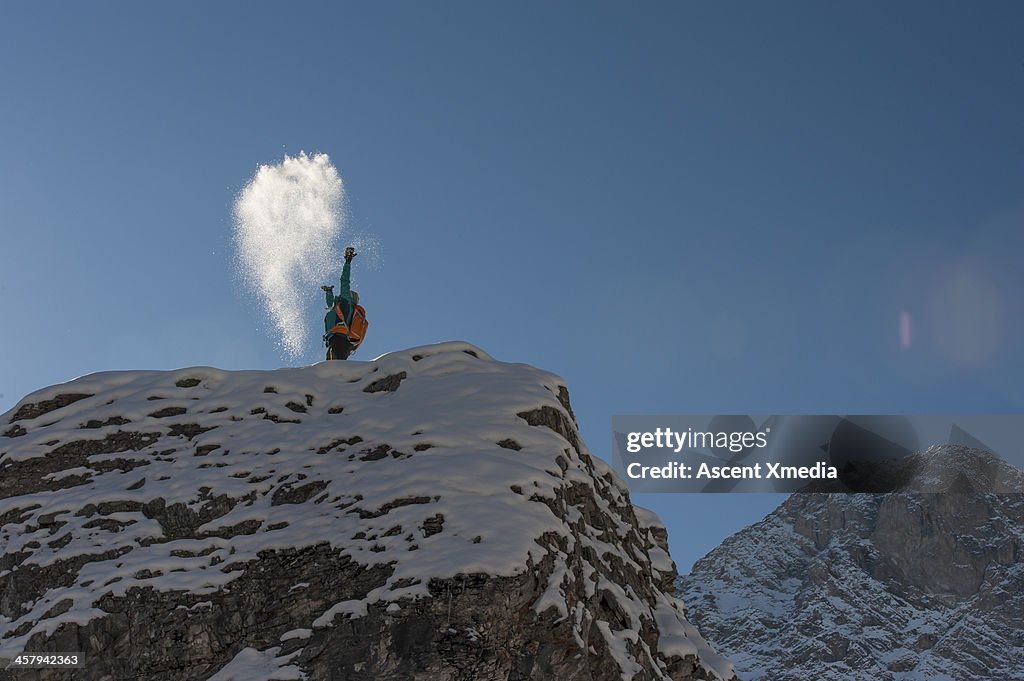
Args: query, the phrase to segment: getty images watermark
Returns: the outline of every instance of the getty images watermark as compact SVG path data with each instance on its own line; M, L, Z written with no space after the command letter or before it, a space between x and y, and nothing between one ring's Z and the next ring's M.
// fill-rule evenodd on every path
M1024 476L1020 471L1024 439L1024 415L980 416L820 415L754 416L748 415L686 416L613 416L613 464L633 492L887 492L909 489L924 492L943 492L966 484L992 491L1019 492Z

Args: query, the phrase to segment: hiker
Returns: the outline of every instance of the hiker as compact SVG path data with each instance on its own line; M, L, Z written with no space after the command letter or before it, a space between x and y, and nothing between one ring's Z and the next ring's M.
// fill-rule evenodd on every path
M326 297L327 312L324 319L325 329L324 341L327 347L326 360L345 360L358 348L364 338L368 324L364 309L359 303L359 294L350 288L350 276L351 262L356 253L353 247L347 247L344 254L345 264L341 273L339 295L335 296L332 286L320 286Z

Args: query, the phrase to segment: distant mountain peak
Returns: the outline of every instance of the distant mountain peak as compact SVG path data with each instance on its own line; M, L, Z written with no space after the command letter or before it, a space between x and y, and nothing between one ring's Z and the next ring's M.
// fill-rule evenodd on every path
M908 491L931 492L950 491L954 492L1003 493L1024 493L1024 473L1004 460L985 450L952 444L932 445L921 453L912 455L914 474Z
M910 483L903 491L886 494L795 493L763 520L733 535L695 564L691 573L679 580L680 594L691 608L690 616L720 652L730 657L743 680L900 681L915 679L1016 679L1024 668L1024 617L1024 495L1020 494L1022 472L987 452L956 445L939 445L901 460Z

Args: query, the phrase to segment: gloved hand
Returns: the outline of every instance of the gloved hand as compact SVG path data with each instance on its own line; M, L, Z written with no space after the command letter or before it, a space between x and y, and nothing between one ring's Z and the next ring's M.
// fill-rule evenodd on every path
M333 291L333 285L327 286L329 285L321 285L321 290L328 292Z
M356 255L356 250L352 247L347 247L344 252L344 257L346 262L350 262Z

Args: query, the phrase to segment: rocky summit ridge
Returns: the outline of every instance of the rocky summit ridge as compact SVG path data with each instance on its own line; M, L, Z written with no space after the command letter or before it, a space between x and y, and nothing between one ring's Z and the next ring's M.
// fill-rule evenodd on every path
M907 458L902 464L906 475L904 491L882 494L795 493L763 520L735 534L695 564L691 573L679 580L679 593L690 608L690 617L714 645L734 662L738 676L746 681L792 681L810 679L825 681L982 680L1024 680L1024 474L986 451L942 444Z
M688 622L672 591L675 573L663 527L654 514L632 506L621 480L581 442L563 380L527 365L498 362L470 344L452 342L391 353L369 362L332 362L275 371L225 371L207 367L93 374L31 394L0 418L0 658L26 651L80 651L87 661L83 670L18 670L16 679L264 680L401 679L428 681L507 679L609 680L729 679L733 671Z

